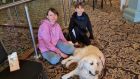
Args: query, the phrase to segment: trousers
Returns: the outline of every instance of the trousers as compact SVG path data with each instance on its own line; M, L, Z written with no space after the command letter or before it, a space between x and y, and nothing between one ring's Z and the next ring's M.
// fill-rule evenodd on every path
M51 50L47 51L46 51L42 53L43 58L47 60L50 64L57 64L60 60L61 56L60 56L53 51L49 51ZM56 46L61 52L68 55L73 54L74 50L75 50L74 46L68 43L65 43L61 41L58 41L57 45Z

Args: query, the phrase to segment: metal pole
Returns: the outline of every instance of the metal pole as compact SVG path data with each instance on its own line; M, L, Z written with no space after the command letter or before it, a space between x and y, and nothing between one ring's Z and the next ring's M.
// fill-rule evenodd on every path
M97 0L93 0L93 11L97 5Z
M71 13L71 6L72 0L67 1L70 3L68 3L69 5L69 19L70 21Z
M7 11L8 11L8 15L10 19L10 25L14 25L14 22L13 17L12 17L10 8L8 8Z
M28 9L28 7L26 3L24 7L25 8L26 16L28 22L31 35L32 39L33 45L35 52L36 56L35 57L37 60L39 57L37 51L37 50L34 37L33 32L32 26L29 14Z
M103 0L101 0L101 8L103 8Z
M17 8L15 5L14 7L16 15L17 22L20 24L19 17L18 13ZM15 0L12 1L15 2Z
M66 15L66 11L65 4L64 0L62 0L63 11L64 15L64 19L65 27L67 24Z

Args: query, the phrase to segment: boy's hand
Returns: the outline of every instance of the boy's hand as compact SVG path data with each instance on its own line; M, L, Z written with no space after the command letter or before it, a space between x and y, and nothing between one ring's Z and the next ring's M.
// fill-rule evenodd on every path
M74 45L72 42L73 41L68 41L69 44Z
M89 39L94 39L93 35L91 35L90 34Z

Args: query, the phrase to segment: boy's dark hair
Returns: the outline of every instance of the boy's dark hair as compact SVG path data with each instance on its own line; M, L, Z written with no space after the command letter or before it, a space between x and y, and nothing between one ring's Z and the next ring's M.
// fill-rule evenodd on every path
M47 16L49 11L50 11L57 15L58 17L59 15L59 14L57 10L53 8L49 8L46 14Z
M77 4L76 2L75 8L79 8L80 5L83 9L84 8L84 4L82 2L78 2Z

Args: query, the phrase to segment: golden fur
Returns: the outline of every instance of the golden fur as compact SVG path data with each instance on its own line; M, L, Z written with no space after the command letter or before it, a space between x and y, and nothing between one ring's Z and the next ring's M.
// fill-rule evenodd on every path
M62 76L62 79L67 79L75 75L77 75L81 78L79 79L98 79L98 78L102 71L104 67L105 62L105 58L103 54L97 47L90 45L88 46L87 46L83 48L76 48L75 52L74 52L73 56L68 57L70 58L64 59L61 63L67 66L65 67L68 67L71 63L76 62L78 63L78 65L74 70L67 74Z

